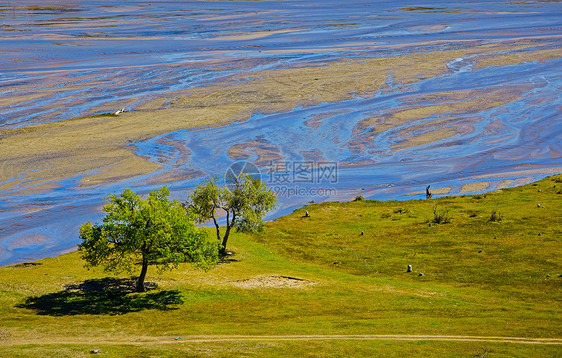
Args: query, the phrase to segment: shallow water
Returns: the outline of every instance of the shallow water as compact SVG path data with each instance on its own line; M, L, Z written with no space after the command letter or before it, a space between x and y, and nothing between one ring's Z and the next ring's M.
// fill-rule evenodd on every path
M379 199L422 198L426 184L453 195L524 183L561 170L562 131L560 90L562 82L560 54L545 60L502 62L489 66L477 66L485 56L478 53L448 61L448 72L404 86L388 77L386 90L334 103L322 103L299 107L285 113L254 114L250 120L222 127L179 131L131 144L137 153L163 165L163 169L151 175L95 187L79 187L79 177L65 179L55 190L25 195L20 186L0 193L0 265L52 255L72 248L78 242L77 227L82 222L99 218L99 209L106 194L129 186L145 193L156 186L155 178L196 170L202 174L221 175L234 160L256 161L265 180L280 193L280 207L273 218L309 201L346 200L357 195ZM228 1L153 1L149 4L137 1L87 1L58 6L49 1L27 1L25 6L0 5L0 129L16 128L92 114L111 112L123 107L132 110L154 98L173 96L169 93L220 82L236 74L240 79L258 71L311 66L329 61L396 56L497 44L518 45L522 48L506 47L506 54L513 57L539 50L560 50L562 31L562 6L556 2L433 2L431 7L412 2L368 1ZM337 180L316 180L306 184L293 178L282 185L273 181L269 159L280 159L292 165L310 161L337 165ZM398 111L425 107L445 102L457 105L456 109L432 113L387 127L363 125L372 118L393 118ZM202 177L168 181L176 197L184 199L187 189L197 184ZM177 142L191 151L188 161L178 147ZM440 136L436 129L451 129L455 132ZM490 184L472 187L467 184L484 181ZM472 99L475 105L462 106Z

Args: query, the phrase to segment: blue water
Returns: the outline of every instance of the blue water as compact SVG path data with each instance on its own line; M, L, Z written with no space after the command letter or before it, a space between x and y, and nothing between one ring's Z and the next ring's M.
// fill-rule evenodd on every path
M560 49L562 34L562 5L557 2L512 2L478 1L463 3L433 1L430 5L407 1L294 1L86 1L78 2L26 1L24 5L0 4L0 104L0 130L108 112L124 107L130 110L154 98L176 97L178 91L218 83L233 76L243 79L258 71L301 67L345 59L376 58L527 41L528 48L508 52ZM561 58L480 68L476 67L480 54L450 60L447 73L422 80L404 88L387 76L390 90L334 103L321 103L281 113L254 113L249 120L222 127L177 131L131 145L137 153L163 165L163 169L150 175L93 187L79 187L79 177L64 179L56 189L39 194L22 194L22 190L33 186L32 181L0 193L0 265L53 255L73 248L78 241L77 227L84 221L99 219L104 196L128 186L145 193L155 187L158 176L197 170L202 174L221 176L229 165L239 159L228 154L230 148L254 142L274 149L277 157L290 164L320 161L337 165L337 181L289 182L282 186L269 184L279 190L306 189L300 194L279 191L280 206L271 219L310 201L347 200L357 195L379 199L399 199L421 198L425 185L450 188L450 194L459 194L462 185L482 180L481 175L497 174L488 191L509 179L527 181L540 178L562 166ZM397 110L412 108L415 97L463 90L475 90L517 94L514 98L489 109L473 108L456 113L434 115L407 122L373 135L373 127L362 128L360 122L372 117L388 118ZM449 138L396 150L409 130L421 135L426 129L416 127L437 123L447 115L454 120L448 125L470 129ZM202 176L168 183L175 197L182 200ZM249 149L245 159L257 163L265 182L270 178L271 165ZM177 149L172 143L183 143L191 152L187 161ZM440 104L427 102L418 105Z

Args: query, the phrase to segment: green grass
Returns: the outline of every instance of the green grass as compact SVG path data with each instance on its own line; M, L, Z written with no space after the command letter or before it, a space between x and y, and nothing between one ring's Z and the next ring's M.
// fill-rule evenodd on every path
M198 271L185 264L175 271L159 274L153 267L148 270L148 281L158 283L158 288L141 294L112 289L107 292L80 289L79 285L109 283L103 271L87 271L76 252L38 261L38 265L3 267L0 273L0 357L90 356L90 349L100 349L104 356L124 357L175 356L406 356L497 357L558 356L562 354L561 346L490 342L396 341L360 341L346 340L195 342L173 338L197 335L294 335L355 334L462 335L560 338L562 324L562 267L561 263L562 193L558 195L562 174L530 185L480 195L400 202L363 200L344 203L312 204L268 224L265 232L258 235L234 235L229 245L234 261L220 264L209 272ZM244 288L236 282L261 275L285 275L310 280L316 284L297 288L270 287ZM439 212L448 211L451 223L434 223L434 205ZM502 213L502 221L490 221L493 210ZM405 273L409 263L414 267L413 273Z

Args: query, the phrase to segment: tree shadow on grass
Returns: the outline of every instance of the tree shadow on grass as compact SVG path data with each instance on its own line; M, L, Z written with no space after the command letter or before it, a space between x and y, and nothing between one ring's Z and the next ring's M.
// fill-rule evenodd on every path
M88 314L97 315L115 315L141 311L149 309L168 310L178 309L174 306L184 303L180 293L176 290L167 290L150 292L157 285L146 283L149 292L135 293L135 281L130 279L112 278L107 277L100 279L91 279L79 284L67 285L64 290L39 296L28 297L23 305L19 303L16 307L36 310L38 314L56 316Z

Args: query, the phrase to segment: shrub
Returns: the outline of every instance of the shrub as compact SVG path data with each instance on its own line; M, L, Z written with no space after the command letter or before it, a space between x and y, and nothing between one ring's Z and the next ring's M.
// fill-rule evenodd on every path
M433 222L439 224L444 224L449 223L451 222L451 218L448 210L440 212L437 209L437 205L433 207L434 218Z
M364 197L362 196L356 196L354 200L352 201L365 201Z
M498 222L502 220L503 218L503 213L502 213L498 210L492 210L489 221L492 222Z

